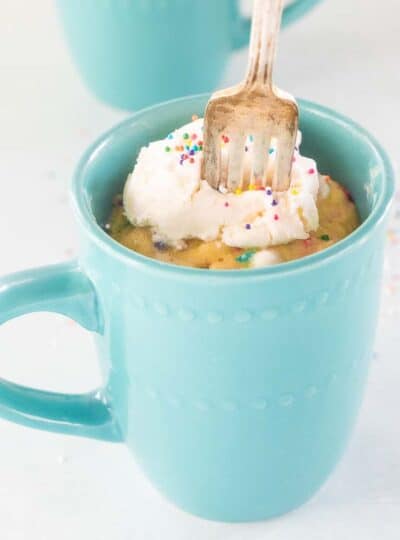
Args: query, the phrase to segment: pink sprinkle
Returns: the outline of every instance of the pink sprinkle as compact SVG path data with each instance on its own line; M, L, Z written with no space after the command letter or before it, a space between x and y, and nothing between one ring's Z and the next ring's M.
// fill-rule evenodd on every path
M292 162L295 163L296 161L296 157L293 157Z
M191 140L196 140L197 138L197 134L193 133L191 137L193 139Z
M308 174L315 174L315 169L314 168L310 168L308 171Z
M279 217L276 213L274 216L274 220L279 220Z
M189 161L192 165L195 161L195 159L194 158L190 158Z
M227 202L225 202L224 206L227 207L229 207L229 203Z

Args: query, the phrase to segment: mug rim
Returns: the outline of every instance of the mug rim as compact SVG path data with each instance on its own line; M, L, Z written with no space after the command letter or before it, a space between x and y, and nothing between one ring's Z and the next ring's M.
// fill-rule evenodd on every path
M96 159L96 154L105 147L110 145L124 127L158 109L172 106L177 103L199 99L208 99L209 93L181 97L144 108L135 113L102 134L88 147L80 159L73 174L71 187L72 207L79 223L84 229L92 241L113 257L117 257L125 263L149 272L176 274L181 279L195 277L216 280L230 278L235 280L246 279L256 279L270 277L279 277L302 272L330 263L358 245L363 244L385 217L389 211L395 190L395 174L391 159L376 138L356 122L328 107L307 100L297 99L301 110L305 110L315 116L327 119L340 125L368 143L374 155L375 162L381 165L384 182L378 196L378 200L369 215L361 225L349 235L335 244L319 252L294 260L260 268L253 268L221 270L202 269L168 263L147 257L120 244L106 233L98 223L90 209L84 196L85 175L87 166Z

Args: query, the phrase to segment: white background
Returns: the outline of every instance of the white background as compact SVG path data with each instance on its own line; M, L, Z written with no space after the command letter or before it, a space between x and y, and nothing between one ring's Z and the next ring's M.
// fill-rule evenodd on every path
M400 538L400 427L398 419L400 404L399 312L400 302L400 209L390 231L381 323L368 389L355 435L346 456L323 490L302 509L271 522L245 525L229 525L206 522L185 514L161 498L144 478L123 446L33 431L0 420L0 540L59 540L82 539L111 540L218 540L326 540L335 539L392 540ZM73 167L82 151L96 136L126 115L97 102L80 83L64 46L51 0L0 0L0 274L67 259L75 253L75 234L66 196ZM281 37L277 84L297 95L329 105L361 122L379 137L396 160L398 151L400 76L399 64L400 42L399 31L400 3L396 0L329 0ZM90 337L75 324L62 317L39 314L13 321L0 328L0 376L31 386L63 391L85 391L101 384ZM239 53L231 60L224 83L236 82L244 71L245 53Z

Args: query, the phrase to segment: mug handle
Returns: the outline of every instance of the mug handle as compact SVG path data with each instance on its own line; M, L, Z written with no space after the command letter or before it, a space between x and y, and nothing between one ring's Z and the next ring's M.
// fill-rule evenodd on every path
M65 315L71 318L88 330L101 333L102 323L97 302L96 293L90 279L82 272L76 261L19 272L0 279L0 324L24 314L41 311L48 311ZM0 379L0 417L23 425L48 431L82 436L110 441L121 441L121 435L110 406L105 398L101 389L87 394L66 394L43 391L19 385Z
M233 45L233 49L239 49L248 45L250 36L251 18L244 17L240 14L237 4L234 8ZM282 26L285 27L291 24L304 15L322 0L293 0L289 5L285 7L282 20Z

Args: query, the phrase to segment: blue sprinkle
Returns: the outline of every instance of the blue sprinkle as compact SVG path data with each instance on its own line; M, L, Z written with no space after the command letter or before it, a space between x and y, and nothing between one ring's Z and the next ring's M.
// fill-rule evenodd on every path
M249 230L251 229L251 224L246 224L245 227L248 231Z
M172 133L171 133L166 137L169 139L173 139L173 137L174 137Z
M189 155L193 156L194 154L195 156L195 151L194 150L190 150L189 153Z
M269 154L272 154L274 152L274 148L270 148L269 150Z
M164 251L168 249L168 246L165 242L161 241L157 241L155 242L154 243L154 247L160 251Z
M272 206L277 206L278 205L278 201L276 201L275 198L272 202Z
M254 139L253 135L250 135L249 138L250 142L253 142L254 140Z
M243 253L239 256L236 259L237 262L243 263L247 263L253 256L256 252L256 250L252 249Z
M266 192L266 193L268 196L272 196L272 190L271 189L267 189Z
M185 145L185 149L188 150L190 150L190 146L189 145Z

